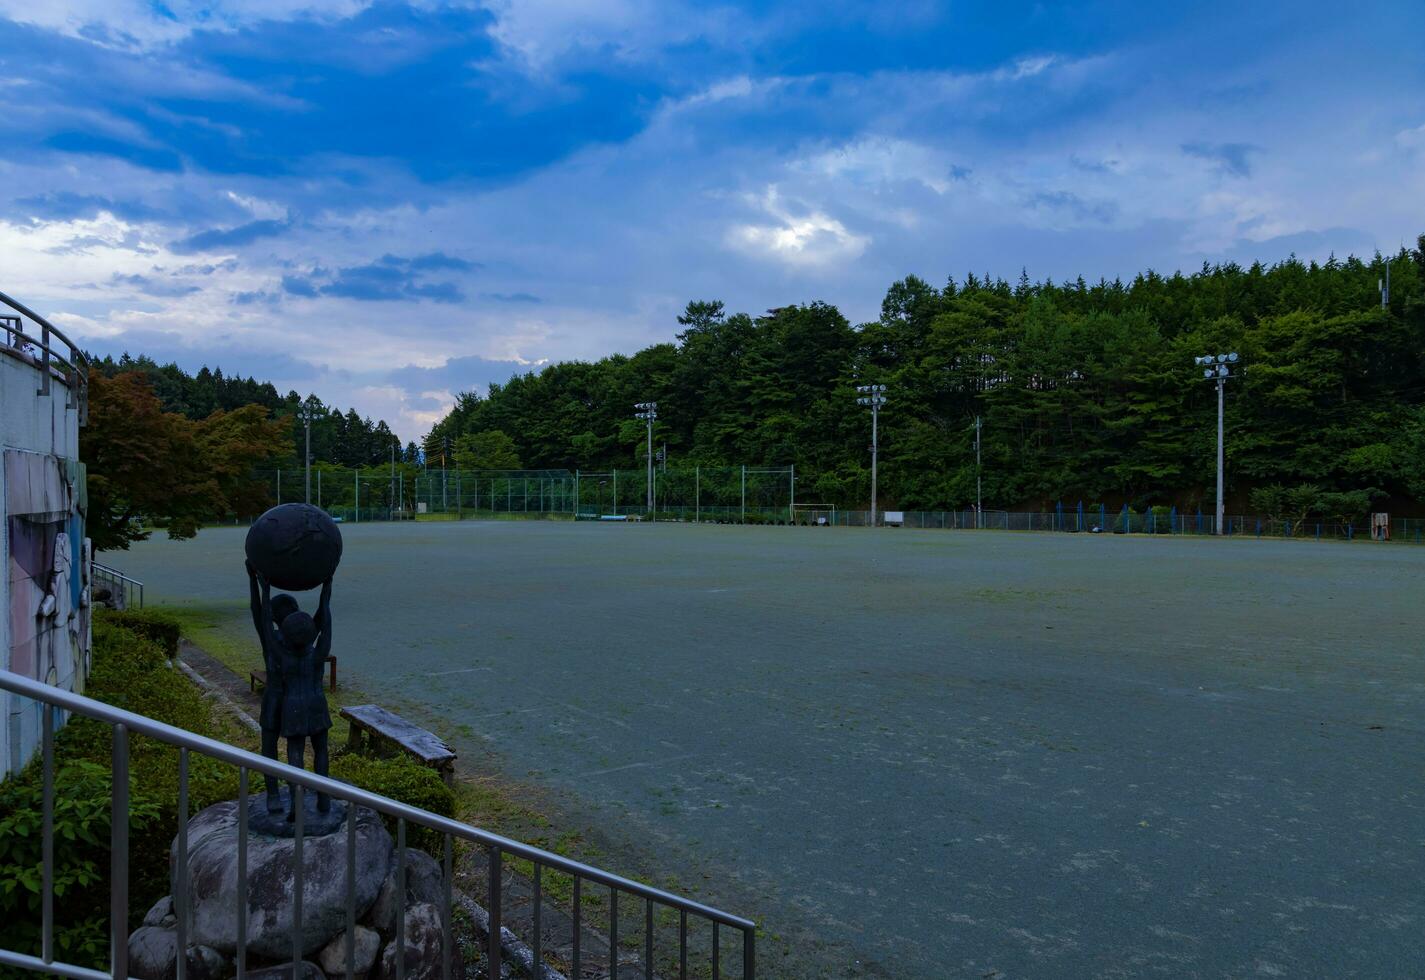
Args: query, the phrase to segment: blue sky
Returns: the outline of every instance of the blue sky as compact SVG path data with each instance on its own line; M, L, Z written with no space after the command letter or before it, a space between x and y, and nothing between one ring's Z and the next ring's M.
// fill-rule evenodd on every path
M687 299L716 298L747 312L820 298L857 321L875 317L886 286L909 272L938 283L966 272L1093 279L1235 261L1393 250L1425 229L1425 4L849 3L728 4L633 0L465 4L266 0L241 3L121 0L0 0L0 288L31 303L97 352L134 351L256 375L390 421L405 438L417 438L459 392L554 359L591 358L671 339Z

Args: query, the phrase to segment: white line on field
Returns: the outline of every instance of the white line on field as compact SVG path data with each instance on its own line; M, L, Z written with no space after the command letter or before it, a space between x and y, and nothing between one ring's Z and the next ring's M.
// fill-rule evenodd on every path
M431 677L445 676L464 673L473 672L484 671L488 672L494 669L490 667L472 667L467 668L428 673L426 676Z
M585 778L599 776L632 769L645 767L660 766L694 757L697 753L688 753L660 760L639 762L629 764L581 774L574 778Z

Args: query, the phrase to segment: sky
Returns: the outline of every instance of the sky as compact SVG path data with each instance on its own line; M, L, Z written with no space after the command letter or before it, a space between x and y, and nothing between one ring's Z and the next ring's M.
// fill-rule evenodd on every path
M85 348L252 375L388 422L404 439L418 439L463 390L479 390L550 361L596 358L674 339L677 314L690 299L719 299L738 312L822 299L858 322L875 318L889 283L911 273L937 284L966 273L1094 280L1203 265L1395 251L1425 229L1425 3L1198 3L686 3L681 0L366 3L361 0L0 0L0 288L40 311Z

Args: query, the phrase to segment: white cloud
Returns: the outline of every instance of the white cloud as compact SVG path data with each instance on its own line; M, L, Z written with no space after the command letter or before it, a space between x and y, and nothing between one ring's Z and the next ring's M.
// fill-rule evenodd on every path
M769 187L758 203L760 209L775 220L769 224L746 223L732 225L727 234L727 242L732 247L758 257L769 258L796 266L826 266L855 259L863 253L870 242L868 237L852 233L838 220L819 210L793 211L781 203L777 187Z
M1395 139L1399 145L1408 149L1414 149L1425 148L1425 123L1417 127L1405 129L1397 133Z
M169 0L162 4L139 0L0 0L0 17L108 46L128 48L154 47L182 39L197 29L228 30L267 20L288 20L304 17L334 19L351 16L368 5L368 0L179 0Z

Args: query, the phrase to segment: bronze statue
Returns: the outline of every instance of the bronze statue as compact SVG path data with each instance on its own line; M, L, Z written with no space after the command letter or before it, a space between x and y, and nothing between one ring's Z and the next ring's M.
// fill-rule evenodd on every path
M287 741L287 763L297 768L304 768L305 743L310 738L313 751L313 769L319 775L328 776L328 732L332 724L322 684L323 667L331 646L331 621L330 604L332 580L328 577L323 584L315 619L299 609L282 618L276 630L263 631L264 657L270 665L269 682L280 677L280 733ZM256 577L261 587L261 610L263 622L273 622L271 585L259 570ZM330 798L320 792L317 796L317 811L323 813L330 811ZM287 820L294 821L296 792L292 792Z
M284 687L279 660L273 657L280 647L279 624L288 616L300 610L293 596L281 593L271 598L269 612L264 612L257 571L249 559L246 563L250 584L250 604L254 625L263 648L266 682L262 694L259 722L261 730L261 753L274 761L278 760L278 739L282 730L281 712ZM266 774L265 779L267 808L269 812L277 813L281 807L278 779Z

